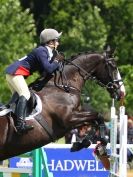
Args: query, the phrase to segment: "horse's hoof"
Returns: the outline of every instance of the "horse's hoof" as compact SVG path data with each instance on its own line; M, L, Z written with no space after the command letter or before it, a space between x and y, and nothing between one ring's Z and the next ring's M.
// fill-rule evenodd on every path
M100 141L103 146L106 146L108 144L108 140L105 136L104 138L101 138Z
M73 144L70 150L71 152L75 152L81 150L83 147L81 142L77 142L73 143Z
M91 141L87 139L83 139L82 143L83 147L87 148L91 145Z
M82 139L84 140L80 141L73 143L73 144L70 150L72 152L78 151L84 148L88 148L91 144L91 141L86 139Z

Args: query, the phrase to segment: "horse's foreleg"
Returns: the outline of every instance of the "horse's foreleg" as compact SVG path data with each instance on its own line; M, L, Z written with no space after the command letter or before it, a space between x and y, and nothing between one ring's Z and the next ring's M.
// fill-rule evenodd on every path
M78 127L83 125L85 121L90 123L94 121L95 121L96 125L96 127L98 127L99 133L99 141L101 141L103 145L107 144L107 142L105 138L105 129L104 118L99 114L95 112L91 113L93 112L75 112L72 117L70 121L71 124L75 126L73 127ZM75 142L77 143L73 144L72 151L76 151L82 149L82 148L90 146L91 142L93 142L93 140L95 136L97 130L98 129L93 127L92 128L80 142Z
M87 122L91 123L89 122L94 121L98 118L98 113L96 112L91 113L93 112L74 112L72 115L70 120L69 121L69 126L74 127L72 126L76 127L80 127L78 126L83 125L83 123Z
M98 120L97 120L99 127L99 140L101 141L102 145L107 145L108 140L106 139L105 134L106 129L104 121L104 117L100 114L98 114Z
M69 126L80 127L78 126L82 125L87 122L90 123L95 123L93 122L97 123L98 126L102 125L101 126L101 132L102 132L102 129L105 124L104 123L104 119L102 115L96 112L74 112L69 120ZM104 134L102 133L101 133L101 135Z

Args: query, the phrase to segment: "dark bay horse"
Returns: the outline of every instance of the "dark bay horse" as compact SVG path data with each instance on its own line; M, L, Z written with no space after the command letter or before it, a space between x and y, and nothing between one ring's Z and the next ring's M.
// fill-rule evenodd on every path
M2 160L24 153L40 147L58 139L62 137L69 131L73 128L81 125L85 122L89 122L97 118L98 114L94 112L81 112L80 109L81 109L80 100L81 90L86 80L89 79L95 80L96 82L107 89L113 98L119 97L120 91L120 85L117 76L118 71L114 59L109 57L105 51L103 54L97 53L86 53L80 54L74 57L73 60L69 60L68 64L64 66L64 72L67 79L67 83L69 86L69 91L64 90L64 87L60 81L60 74L57 74L57 77L58 83L55 87L54 81L50 80L40 91L36 92L34 91L40 98L42 102L42 112L38 115L39 121L35 119L25 120L30 124L34 126L33 130L22 136L17 135L14 129L14 122L12 118L15 115L10 114L0 117L0 160ZM45 129L39 122L44 122L46 125Z

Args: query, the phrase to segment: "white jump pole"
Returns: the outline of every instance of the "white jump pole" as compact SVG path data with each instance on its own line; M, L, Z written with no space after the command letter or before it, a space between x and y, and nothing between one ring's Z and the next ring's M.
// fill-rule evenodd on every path
M110 133L111 139L110 138L111 150L111 154L110 159L111 157L110 172L110 177L127 177L127 115L125 115L125 108L124 106L120 106L119 113L120 120L119 121L119 130L118 127L118 116L116 114L116 110L114 104L114 98L112 102L111 113L111 129ZM117 152L117 146L116 148L117 142L117 135L119 132L119 140L120 144L119 151L119 155Z
M118 116L116 114L116 109L114 103L114 99L112 100L111 113L111 122L110 137L110 145L111 143L110 148L111 152L109 153L111 153L110 160L110 173L111 175L109 176L113 177L119 175L117 174L118 170L118 161L119 155L117 153L117 146L116 148L117 142L118 126Z
M125 108L126 107L122 106L120 108L120 150L119 155L120 153L119 164L119 171L120 177L127 177L127 115L125 115Z

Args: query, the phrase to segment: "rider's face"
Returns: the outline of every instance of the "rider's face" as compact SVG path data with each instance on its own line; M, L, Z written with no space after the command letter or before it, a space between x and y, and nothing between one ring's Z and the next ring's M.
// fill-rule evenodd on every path
M54 43L55 48L56 50L59 45L59 40L57 39L53 41L55 42Z
M50 41L48 45L50 47L54 49L57 49L58 45L59 47L59 43L58 39L57 39Z

